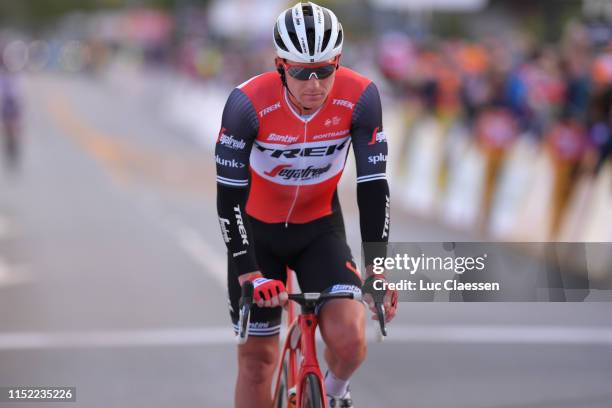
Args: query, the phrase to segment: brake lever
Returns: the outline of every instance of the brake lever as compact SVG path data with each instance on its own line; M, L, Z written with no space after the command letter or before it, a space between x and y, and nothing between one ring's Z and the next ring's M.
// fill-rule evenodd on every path
M253 291L254 289L252 281L245 281L242 286L242 294L239 303L239 311L238 334L238 343L241 345L245 344L247 340L249 335L248 330L250 322L251 307L253 303Z
M382 342L387 335L386 325L385 320L385 310L384 303L380 302L375 302L376 313L378 320L379 324L379 328L377 340L378 342Z

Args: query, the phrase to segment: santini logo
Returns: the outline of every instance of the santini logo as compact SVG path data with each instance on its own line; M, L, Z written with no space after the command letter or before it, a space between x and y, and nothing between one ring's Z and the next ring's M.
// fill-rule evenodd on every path
M267 141L276 142L288 143L289 144L297 142L300 138L298 136L286 135L281 135L273 133L270 133L266 139Z

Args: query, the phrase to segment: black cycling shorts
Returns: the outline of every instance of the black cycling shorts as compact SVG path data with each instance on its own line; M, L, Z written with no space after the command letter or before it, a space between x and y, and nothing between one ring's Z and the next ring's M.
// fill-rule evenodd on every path
M295 271L301 292L341 292L352 291L356 288L361 289L361 280L347 243L341 212L337 211L331 215L303 224L290 224L286 227L284 223L267 224L250 217L253 232L256 260L264 276L271 279L287 281L287 267ZM254 306L251 313L249 335L258 336L269 336L278 334L280 330L282 308L261 308ZM237 277L236 267L231 256L228 256L228 289L230 305L230 314L236 333L238 326L239 306L238 306L241 290ZM335 285L349 285L344 287Z

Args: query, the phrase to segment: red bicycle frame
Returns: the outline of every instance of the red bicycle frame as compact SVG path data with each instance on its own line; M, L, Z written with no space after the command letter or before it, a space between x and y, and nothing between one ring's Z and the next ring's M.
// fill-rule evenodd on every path
M290 389L296 386L297 393L295 396L295 402L287 401L293 406L300 408L301 401L303 390L303 380L307 374L312 373L317 377L324 401L324 407L327 407L325 388L322 374L318 363L315 342L318 319L315 313L307 313L297 314L296 307L293 303L289 303L287 307L287 319L288 329L279 364L274 395L278 395L285 358L288 353L287 366L287 388ZM290 294L293 290L293 273L288 269L287 290Z
M318 320L315 310L317 306L330 299L345 299L362 300L361 291L344 293L314 293L293 293L293 274L288 270L287 286L289 302L287 306L288 314L288 331L284 342L276 380L274 396L275 407L286 400L290 407L301 408L303 395L309 402L317 401L316 406L328 407L326 397L325 386L317 358L315 339ZM241 298L238 336L239 344L243 344L247 341L250 313L250 307L253 301L253 284L248 281L243 284ZM373 296L382 336L386 335L383 303L382 298L384 294L373 293ZM301 304L301 313L296 317L297 313L293 302ZM303 387L306 383L310 387L308 394ZM286 389L281 388L283 384Z

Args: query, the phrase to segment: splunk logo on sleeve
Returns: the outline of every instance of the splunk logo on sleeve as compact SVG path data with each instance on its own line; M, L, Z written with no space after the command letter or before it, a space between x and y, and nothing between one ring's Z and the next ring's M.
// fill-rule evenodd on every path
M236 168L243 168L247 166L245 164L234 159L224 159L222 158L218 155L216 155L215 158L216 159L216 163L220 165L225 167Z
M309 157L323 157L332 155L344 149L348 144L350 139L346 138L345 140L337 144L331 144L309 147L301 147L285 149L281 149L266 147L258 143L255 144L256 149L261 152L269 154L270 157L275 158L279 158L283 157L286 158Z
M263 173L271 177L280 177L286 180L297 180L301 181L314 179L319 177L330 170L331 164L325 165L327 166L316 168L318 167L311 166L301 169L294 169L291 165L283 164L275 167L271 170Z
M382 153L377 154L379 155L369 156L368 157L368 162L372 164L376 164L380 162L386 162L387 160L387 155L386 155Z

